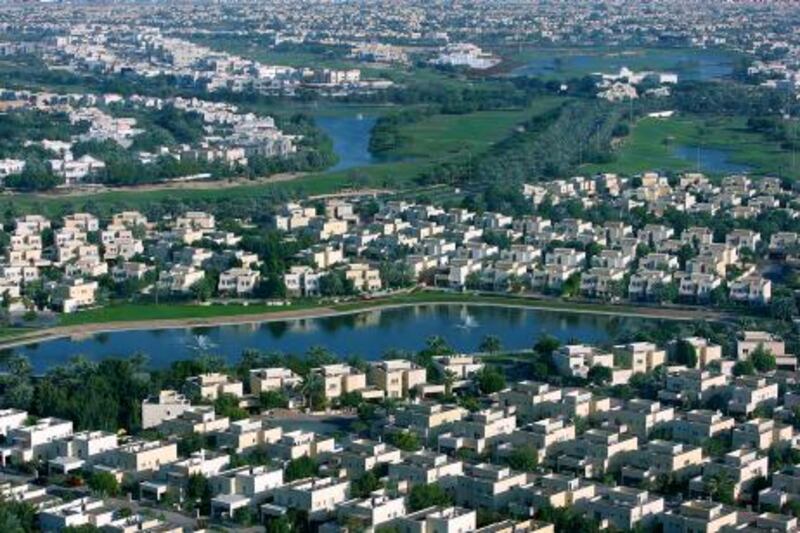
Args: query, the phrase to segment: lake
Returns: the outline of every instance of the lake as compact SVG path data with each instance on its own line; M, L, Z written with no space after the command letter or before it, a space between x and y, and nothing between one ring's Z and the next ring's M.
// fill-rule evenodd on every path
M649 70L678 73L680 80L689 80L706 81L729 77L733 71L733 58L723 51L694 49L645 49L618 52L584 52L572 50L543 50L535 57L523 65L512 70L511 74L517 76L529 76L551 78L563 78L578 77L598 72L610 73L617 72L624 66L636 71Z
M677 145L672 150L672 155L680 159L691 163L697 171L709 173L723 174L746 173L752 171L752 167L731 161L731 152L725 150L693 145Z
M372 128L376 121L375 117L356 114L342 116L327 116L323 115L315 116L316 124L332 139L334 152L339 156L339 162L328 171L337 171L366 166L381 162L369 152L369 142Z
M112 332L79 339L59 339L16 348L16 353L28 356L35 370L41 372L81 354L93 361L114 355L128 355L138 352L146 354L152 367L166 367L173 361L189 359L201 354L216 354L231 362L237 361L243 350L248 348L289 353L303 353L313 346L322 346L341 356L358 355L367 359L377 359L389 349L420 350L429 336L440 335L459 351L475 351L486 334L499 335L506 349L529 349L538 337L546 333L565 341L574 340L590 343L601 343L613 337L615 332L642 324L646 319L629 318L518 308L456 304L429 304L416 306L364 311L342 316L274 321L248 325Z

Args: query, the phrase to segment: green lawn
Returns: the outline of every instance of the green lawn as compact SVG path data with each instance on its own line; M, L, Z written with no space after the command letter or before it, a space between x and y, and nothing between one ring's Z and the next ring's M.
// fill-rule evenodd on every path
M0 195L0 213L39 213L51 216L59 216L66 212L87 211L105 214L124 209L144 209L151 204L165 201L197 204L239 199L268 199L272 193L283 193L296 198L332 193L348 188L372 187L405 190L416 185L413 180L423 171L467 149L474 156L509 135L515 125L562 102L562 98L542 98L525 109L471 113L464 115L436 115L419 123L411 125L408 133L411 139L408 151L388 154L402 157L403 161L393 161L340 171L314 173L289 181L238 185L227 188L212 188L198 183L195 188L178 190L111 191L77 196L65 196L30 194ZM382 106L319 105L321 106L299 106L298 109L321 115L351 114L357 112L374 115L390 111L394 107Z
M438 114L417 122L402 126L399 131L408 141L386 154L390 157L417 158L439 159L448 154L460 153L467 150L473 155L480 154L497 142L512 134L515 126L537 114L541 114L564 102L563 98L548 97L537 100L525 109L485 111L461 115L450 115Z
M721 150L727 153L728 162L749 166L754 174L800 177L800 160L789 151L782 149L778 143L765 139L763 135L749 131L745 128L745 119L722 117L709 118L694 116L679 116L667 119L643 118L636 124L628 138L623 141L616 154L616 161L609 164L584 166L587 173L603 171L631 174L649 170L678 171L697 170L697 162L691 158L683 159L674 153L677 146L690 146L689 154L696 154L704 161L703 149ZM705 173L714 174L710 169L704 169Z
M123 304L62 315L58 325L69 326L85 324L155 320L196 319L240 316L291 311L313 308L319 305L315 302L305 302L301 301L282 306L272 306L261 304L244 305L240 304L223 304L205 305L169 303L159 304Z

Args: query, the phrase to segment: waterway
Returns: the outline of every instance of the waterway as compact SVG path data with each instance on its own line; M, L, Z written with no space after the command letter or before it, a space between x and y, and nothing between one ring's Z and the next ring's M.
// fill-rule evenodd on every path
M316 124L332 139L334 152L339 156L339 162L328 171L338 171L367 166L380 162L379 158L374 157L369 150L369 142L372 128L377 120L374 116L355 114L330 116L321 115L315 117Z
M696 171L717 174L722 174L745 173L752 171L752 167L744 164L737 163L731 160L731 152L726 150L690 145L678 145L673 148L672 152L673 156L693 164Z
M624 66L636 71L650 70L677 73L680 80L710 81L729 77L733 71L733 59L731 55L721 51L694 49L646 49L625 51L589 52L556 49L551 51L543 50L527 62L512 71L511 75L551 78L563 78L578 77L596 72L611 73L618 72Z
M322 346L340 356L357 355L366 359L378 359L389 349L420 350L429 336L439 335L459 351L476 351L483 338L489 334L498 335L506 349L529 349L542 334L550 334L564 342L573 341L601 343L615 337L615 332L636 327L648 319L630 318L494 306L478 306L466 304L427 304L417 306L364 311L342 316L273 321L255 324L197 328L183 328L156 330L118 331L71 339L60 339L19 347L14 351L29 358L36 371L40 372L64 363L79 355L95 361L111 356L125 356L137 353L146 354L152 367L166 367L173 361L189 359L204 354L218 355L230 362L237 361L243 350L250 348L287 353L304 353L314 346Z

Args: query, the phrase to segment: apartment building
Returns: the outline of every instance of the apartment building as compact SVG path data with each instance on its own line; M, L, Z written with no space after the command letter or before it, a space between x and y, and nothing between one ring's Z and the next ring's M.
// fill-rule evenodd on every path
M501 440L516 428L515 408L511 407L501 409L489 408L469 414L457 424L453 425L451 430L438 436L438 443L439 449L456 451L463 448L471 450L481 454L493 444Z
M301 384L302 378L288 368L282 368L269 368L251 369L249 372L249 384L251 393L257 395L269 391L284 390L294 388Z
M211 515L218 518L223 517L232 517L238 509L247 508L253 508L268 498L271 492L284 484L283 469L248 465L219 472L209 477L209 484L215 497L211 501Z
M223 431L214 433L219 446L226 446L237 453L241 453L259 446L276 442L282 437L283 433L280 426L272 427L265 426L264 421L260 419L245 419L229 423L228 428Z
M666 351L658 348L654 343L646 342L635 342L622 345L618 345L614 347L616 353L622 360L622 366L631 369L633 373L646 373L666 363Z
M701 409L697 409L683 413L672 422L672 436L674 440L691 444L701 445L708 439L728 435L736 424L733 418L724 415L718 411L714 411Z
M386 360L371 363L367 374L369 383L384 392L387 398L401 398L408 397L410 392L427 383L427 373L426 369L408 360Z
M541 475L531 475L525 484L514 489L515 501L510 504L510 510L521 515L528 515L544 507L551 507L558 508L574 506L579 501L593 498L597 493L598 485L581 477L556 473L548 473Z
M321 454L334 452L334 439L317 434L311 431L295 430L293 431L283 432L280 438L267 444L267 449L270 456L286 460L293 460L302 457L316 457Z
M415 485L437 483L441 486L452 486L456 478L463 473L463 465L461 461L451 459L446 455L429 450L423 450L407 455L401 462L389 464L388 474L390 479L400 482L404 482L411 486Z
M0 457L4 466L10 461L17 464L27 463L35 460L42 461L54 457L57 452L56 440L66 438L73 434L73 422L50 417L38 419L35 423L14 428L9 430L6 437L6 446L0 449Z
M533 449L537 451L539 461L542 462L549 452L561 444L573 440L576 436L575 425L564 418L545 418L516 429L510 433L501 437L502 442L497 449L497 454L503 456L512 453L514 449L521 448Z
M717 533L726 529L735 527L737 523L737 513L736 509L708 500L690 500L682 503L679 508L667 510L661 514L660 519L664 533Z
M52 304L57 308L66 313L70 313L82 308L89 307L95 304L98 285L97 281L85 281L79 278L65 280L56 285L51 298Z
M238 296L251 294L254 290L260 278L259 272L245 268L232 268L220 274L218 285L218 290L223 293L234 294Z
M570 418L578 416L583 417L603 412L611 408L610 399L596 397L588 390L577 388L557 388L545 383L526 381L514 383L511 388L498 393L500 404L506 406L515 406L517 410L517 416L519 420L526 422L536 421L543 418L561 416Z
M336 507L348 500L350 482L346 480L341 480L334 478L307 478L288 483L276 488L274 494L273 505L306 513L309 519L317 521L325 518L335 511Z
M23 426L28 418L28 413L22 410L11 408L6 409L0 409L0 436L6 437L10 431Z
M695 352L697 359L699 368L704 368L712 362L717 361L722 359L722 346L712 343L707 339L699 337L686 337L681 340L691 345ZM673 341L669 346L670 350L674 350L677 343Z
M450 429L457 423L464 419L468 413L466 409L453 405L445 405L432 402L422 402L417 404L411 404L399 407L394 412L394 422L397 427L410 430L426 438L431 438Z
M167 464L178 461L177 446L176 442L146 441L133 441L121 445L104 453L97 461L103 465L121 470L134 475L155 471Z
M457 477L455 484L455 504L475 509L489 509L498 510L507 508L514 498L514 489L525 484L527 480L527 474L520 472L513 472L506 466L484 463L469 465L464 469L464 473Z
M404 497L392 497L384 489L372 493L368 498L348 500L337 507L337 517L339 521L350 524L355 524L367 531L372 530L377 526L394 522L407 514L406 506Z
M629 487L617 487L607 488L603 487L598 495L592 498L579 501L575 506L604 524L622 530L631 530L638 525L646 526L655 523L659 514L664 511L664 499L645 490L641 490Z
M673 476L679 479L687 479L700 474L704 461L702 447L657 439L646 442L640 446L638 450L624 459L624 465L622 469L622 479L624 484L639 486L643 483L653 483L661 476Z
M440 533L467 532L476 531L477 517L476 511L460 507L443 507L435 506L411 513L397 519L394 524L399 533Z
M614 358L613 354L602 351L595 347L579 344L575 345L566 345L561 347L552 354L552 361L559 373L566 376L575 377L586 378L590 369L595 366L602 366L611 369L614 367Z
M345 443L343 451L337 454L342 466L351 478L355 479L381 465L387 465L401 462L402 458L400 450L386 443L357 438L349 440Z
M768 449L774 445L787 447L791 446L794 433L792 426L782 424L771 419L761 418L757 418L739 424L734 427L732 431L732 445L733 449L745 447L763 451Z
M674 408L665 406L656 401L635 398L628 401L622 406L603 412L601 416L607 420L613 421L617 424L626 426L631 433L639 437L641 441L646 441L651 432L659 428L669 426L675 417Z
M797 361L794 355L785 353L785 342L777 336L771 333L762 331L742 331L737 338L737 360L747 360L755 350L761 348L775 356L778 367L787 367L793 369L797 367Z
M355 368L346 364L332 364L313 369L312 373L319 376L323 382L323 388L325 397L329 400L338 398L343 394L354 392L360 392L366 389L366 374Z
M704 402L727 388L728 377L722 374L698 369L679 369L668 373L666 379L664 388L657 393L660 401L679 403L694 401Z
M756 376L743 376L738 378L728 386L727 390L730 398L728 405L728 412L732 414L741 414L748 416L759 407L767 407L776 405L778 400L778 383L770 383L764 378Z
M571 472L587 478L593 478L601 476L613 466L619 463L619 459L627 452L632 452L638 450L638 440L636 436L614 430L602 429L590 429L572 441L568 441L556 447L554 453L556 468L559 472Z
M749 490L757 478L766 477L769 473L767 457L754 450L739 449L729 452L725 456L708 461L704 466L702 476L692 479L689 486L691 494L706 495L706 480L722 476L726 476L733 484L733 495L735 499L739 499L745 490Z
M185 392L190 397L195 397L213 401L222 395L230 395L240 398L243 396L243 383L222 373L208 373L187 378L184 385Z
M142 429L148 429L161 425L165 421L176 418L191 408L191 404L185 396L173 390L161 390L157 396L149 397L142 402Z

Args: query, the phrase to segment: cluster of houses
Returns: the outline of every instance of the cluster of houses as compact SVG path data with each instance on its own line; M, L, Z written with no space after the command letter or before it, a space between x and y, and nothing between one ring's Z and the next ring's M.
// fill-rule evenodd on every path
M535 291L561 291L572 279L580 295L610 299L628 297L632 300L659 300L668 287L687 302L707 302L715 292L724 291L730 300L753 305L767 305L772 299L772 281L760 273L757 260L768 255L793 260L798 234L778 231L765 240L759 232L738 228L721 237L706 227L689 227L679 234L669 225L654 223L636 229L626 222L612 221L599 224L573 217L555 221L539 216L516 217L496 212L477 213L463 208L447 209L401 201L387 201L370 221L361 222L349 202L338 201L327 204L324 217L313 208L294 203L283 206L274 217L275 228L289 232L311 232L319 242L310 253L310 265L292 267L285 280L292 293L318 295L318 278L333 265L348 263L351 270L360 257L393 257L403 250L402 259L413 277L434 285L457 289L510 290L516 286ZM735 219L752 218L768 210L781 209L780 198L789 193L781 188L780 181L768 178L756 181L743 176L730 176L717 186L700 174L683 175L677 187L670 186L666 178L655 174L644 174L638 187L627 179L607 174L589 178L575 178L525 186L523 193L534 206L577 199L587 208L606 201L626 211L642 207L657 215L674 208L691 213L721 214L723 208ZM377 280L374 286L358 284L360 290L380 289Z
M193 98L162 98L134 95L126 97L116 94L62 94L0 89L0 98L5 103L17 103L13 110L26 110L33 109L50 113L67 113L71 125L86 125L86 131L72 136L69 140L44 139L39 141L27 141L25 145L37 145L53 156L49 161L50 169L54 174L63 178L65 186L72 186L82 182L106 168L106 163L100 158L87 154L75 158L72 151L74 143L89 141L112 141L129 150L137 136L147 132L137 126L137 119L119 115L160 110L168 106L201 116L203 121L203 137L196 143L158 146L151 151L138 151L133 155L141 164L150 164L162 157L171 157L177 160L194 160L208 163L220 162L230 167L248 165L248 157L285 157L295 152L297 137L283 133L276 125L272 117L240 112L236 105L219 102L211 102ZM12 158L0 160L0 179L24 172L25 160Z
M264 522L294 511L323 531L340 531L355 525L368 531L391 526L401 531L554 531L553 525L533 519L542 509L567 507L596 521L601 526L624 530L660 526L666 531L797 531L797 518L780 512L800 497L800 469L773 462L775 457L798 451L798 435L792 426L800 399L793 371L740 377L730 374L736 360L723 358L722 347L695 337L679 340L694 347L697 358L696 368L671 364L674 343L664 349L649 343L620 344L607 354L590 346L563 345L550 356L557 373L565 377L584 376L587 365L612 367L614 383L628 383L633 372L652 375L655 368L665 368L657 399L616 399L584 386L563 386L524 380L482 397L474 411L451 402L452 394L475 390L475 380L486 366L479 357L467 355L435 356L430 370L407 360L374 361L361 368L342 363L313 368L304 378L285 367L253 368L245 382L218 372L187 377L182 390L163 390L140 405L142 426L160 436L155 441L100 431L74 431L72 422L51 417L31 421L26 412L14 409L0 410L1 459L9 467L37 461L53 475L102 472L135 489L134 498L162 507L183 500L190 477L199 474L209 480L211 521L234 521L244 513ZM271 392L284 395L289 409L307 408L311 381L334 408L347 395L358 394L361 402L394 401L377 409L378 416L365 431L332 437L324 430L286 429L270 411L258 412L259 396ZM33 504L46 531L86 524L113 528L120 519L114 508L91 494L65 503L53 488L18 481L0 484L2 497ZM794 368L781 340L764 332L748 331L739 334L735 356L742 361L758 349L774 354L785 366ZM411 509L408 498L418 486L439 485L452 503ZM314 477L287 480L288 464L307 456L320 468ZM214 401L224 396L232 398L252 416L235 420L215 412ZM126 518L141 531L180 531L179 526L134 514ZM177 453L180 439L199 434L215 446L183 455ZM383 487L354 497L354 483L369 473L384 481ZM539 467L516 470L512 458L526 452ZM247 458L257 451L270 460L234 466L231 457ZM498 521L478 527L477 510L491 511ZM401 434L412 435L420 445L404 449L396 437ZM676 500L670 496L670 484L681 486L688 498ZM720 479L729 484L729 497L719 496ZM711 453L705 446L713 439L724 447ZM447 385L434 376L452 376ZM725 400L712 407L714 396ZM751 511L735 504L753 504Z
M376 214L360 215L359 200L327 199L322 207L290 202L277 208L271 224L289 240L309 235L313 244L293 256L283 278L288 297L314 297L322 294L321 279L336 272L357 292L372 293L393 289L380 274L384 258L393 258L411 283L462 290L550 292L610 300L669 301L704 304L719 297L751 306L764 306L772 301L773 282L762 273L765 257L790 264L797 258L798 233L778 231L767 236L750 229L734 229L722 236L705 227L691 226L677 234L670 225L651 223L637 229L621 220L598 224L572 217L555 221L539 216L515 217L495 212L479 213L462 208L444 208L404 201L382 201ZM187 294L212 270L222 272L214 290L231 297L251 297L259 283L261 258L238 247L242 236L218 229L213 215L195 211L154 223L138 212L117 213L101 227L99 219L85 212L65 216L57 229L42 216L30 215L17 218L0 269L0 292L12 302L22 302L26 284L40 279L42 267L60 270L57 283L48 275L54 307L68 311L94 305L98 279L109 274L115 282L141 281L140 290ZM782 208L794 218L791 207L781 207L780 199L792 194L770 177L754 182L744 176L730 176L716 186L700 174L683 175L675 188L661 176L645 174L638 185L613 175L555 181L540 185L525 185L523 193L533 205L575 199L590 207L606 197L622 209L644 208L656 214L670 208L716 213L726 205L733 219ZM147 276L158 265L157 281Z
M257 267L260 263L256 255L232 247L215 254L210 249L190 247L191 243L204 240L229 246L235 245L240 238L229 232L217 230L214 217L206 213L190 212L167 222L165 229L160 230L138 211L116 213L105 226L101 227L99 220L91 214L77 213L64 217L61 227L54 229L46 217L31 215L18 218L5 251L5 258L0 267L0 291L10 311L22 311L32 304L25 298L27 285L41 280L50 295L50 305L59 311L70 312L97 304L98 278L110 276L113 282L138 284L142 290L168 293L188 293L194 284L204 279L207 268L216 267L220 272L217 290L223 294L239 296L251 293L260 277ZM164 268L156 273L152 258L163 261ZM58 276L42 276L45 270L58 272ZM146 250L150 254L147 262L142 255ZM45 244L45 238L53 240Z
M391 81L385 79L363 80L359 69L338 69L318 68L312 65L300 68L282 65L267 64L219 50L182 38L165 34L157 27L133 27L122 30L113 26L100 24L76 24L70 26L63 35L47 40L41 48L40 54L49 64L84 72L100 72L108 74L136 74L143 77L172 76L180 86L200 87L211 92L227 91L234 92L253 91L263 93L292 93L300 87L315 87L325 89L335 89L348 92L383 89L392 85ZM394 51L373 47L365 52L382 61L386 54L395 58Z
M673 73L647 71L635 72L623 66L618 73L597 73L593 74L598 90L597 97L613 102L636 99L640 96L637 87L643 84L654 85L644 90L644 96L662 97L671 95L669 86L678 84L678 75Z

